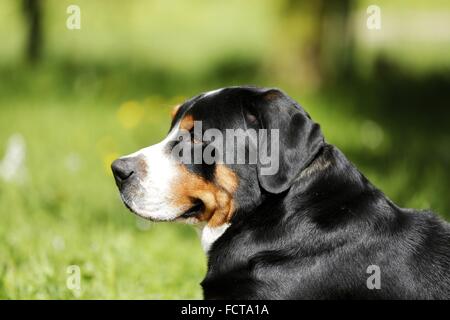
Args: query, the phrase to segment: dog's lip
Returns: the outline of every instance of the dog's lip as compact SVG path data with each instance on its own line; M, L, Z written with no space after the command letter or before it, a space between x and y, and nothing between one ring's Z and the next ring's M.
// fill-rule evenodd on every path
M181 215L180 214L180 218L187 218L194 217L203 212L204 206L203 202L199 200L198 200L194 202L192 206Z
M128 203L127 199L126 199L122 196L122 192L120 195L121 195L122 201L126 208L131 211L131 212L136 213L131 207Z
M128 210L142 218L156 222L161 221L171 221L179 219L186 219L197 216L198 215L203 212L204 208L204 203L200 200L195 200L190 208L184 211L181 215L174 219L168 220L161 220L153 219L152 217L145 215L141 213L137 210L133 209L131 205L129 204L127 200L122 197L123 202L125 206Z
M132 207L128 202L128 200L123 197L121 193L122 200L123 203L128 210L134 214L135 214L140 217L147 220L156 221L150 217L143 214L142 214L136 210L132 208Z

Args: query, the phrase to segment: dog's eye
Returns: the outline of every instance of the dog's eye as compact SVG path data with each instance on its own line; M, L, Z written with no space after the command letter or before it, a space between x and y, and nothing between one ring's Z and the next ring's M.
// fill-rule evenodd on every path
M190 134L191 138L191 142L194 144L202 144L203 142L201 138L200 139L194 135L194 131L191 131Z
M254 125L258 123L258 120L256 116L248 112L245 113L245 118L247 122L248 123L252 125Z

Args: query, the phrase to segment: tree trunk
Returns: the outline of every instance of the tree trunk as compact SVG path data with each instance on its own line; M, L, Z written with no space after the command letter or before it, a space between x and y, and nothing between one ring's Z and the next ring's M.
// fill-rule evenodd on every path
M27 61L34 64L38 61L41 55L42 45L42 15L41 0L23 0L23 4L25 17L28 31L27 39L26 56Z

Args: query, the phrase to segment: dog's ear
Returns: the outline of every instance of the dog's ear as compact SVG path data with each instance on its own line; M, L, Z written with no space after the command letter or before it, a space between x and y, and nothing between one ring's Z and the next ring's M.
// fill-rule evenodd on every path
M258 101L254 107L259 116L260 125L263 129L267 129L267 139L263 136L260 142L259 148L267 148L267 154L273 159L275 155L270 154L276 150L271 150L274 145L278 144L278 170L269 174L264 174L263 169L263 165L258 160L258 177L260 185L263 189L271 193L280 193L288 189L298 175L314 158L319 151L324 142L324 139L318 124L314 123L306 112L293 100L282 92L276 89L268 89L258 95ZM277 138L273 130L278 130L278 136ZM279 141L270 141L274 139Z

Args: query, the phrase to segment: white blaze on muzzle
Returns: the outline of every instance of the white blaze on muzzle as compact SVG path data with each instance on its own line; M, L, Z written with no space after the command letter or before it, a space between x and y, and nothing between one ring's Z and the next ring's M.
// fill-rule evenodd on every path
M143 172L137 172L136 180L128 190L124 190L121 194L122 198L125 202L134 212L140 216L154 220L166 221L175 219L182 214L184 208L176 208L173 204L173 189L174 182L178 175L177 166L177 162L170 155L170 151L166 150L167 145L176 138L178 126L175 127L164 140L157 144L142 149L134 153L121 158L139 157L140 161L144 163L143 168L139 169Z

